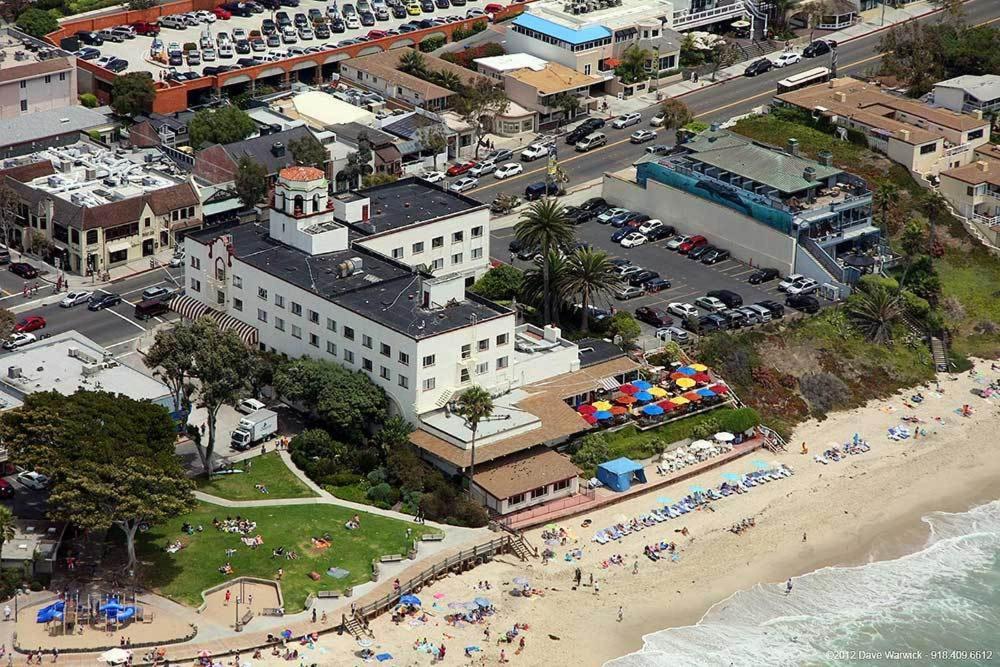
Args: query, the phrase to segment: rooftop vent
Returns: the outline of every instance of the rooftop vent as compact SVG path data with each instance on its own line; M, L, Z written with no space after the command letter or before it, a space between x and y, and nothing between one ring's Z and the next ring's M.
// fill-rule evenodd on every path
M281 157L285 155L285 145L281 142L275 142L272 144L271 151L272 155L276 157Z
M832 166L833 158L832 152L827 150L823 150L818 153L818 160L820 164L824 166L830 167Z
M808 166L803 169L803 178L807 181L811 182L816 180L816 171L814 167Z
M787 143L788 147L788 151L791 155L795 156L799 156L799 143L797 139L793 138L789 138Z

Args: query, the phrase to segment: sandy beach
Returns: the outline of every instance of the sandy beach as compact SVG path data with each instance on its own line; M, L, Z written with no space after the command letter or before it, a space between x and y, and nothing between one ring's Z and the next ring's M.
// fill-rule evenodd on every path
M923 388L924 402L906 407L915 390L799 426L786 452L776 456L764 451L695 478L562 523L578 540L554 548L557 557L544 566L540 561L524 563L509 555L463 575L449 577L418 593L428 614L426 623L410 619L397 625L386 615L372 622L375 637L374 652L392 654L390 665L430 665L433 656L413 647L422 640L447 647L446 664L499 664L501 649L512 665L597 665L642 648L643 635L671 627L696 623L712 605L759 582L777 582L830 565L850 565L899 556L922 547L929 532L920 517L932 511L961 511L996 498L1000 471L996 433L1000 420L996 399L983 399L971 393L999 375L985 362L978 382L966 372L953 381L942 375L939 395L932 386ZM658 506L657 497L683 498L693 485L718 487L726 472L747 473L757 458L787 464L796 474L711 503L712 511L696 511L602 546L590 541L595 531L625 516L631 518ZM305 651L302 658L324 664L362 664L349 637L325 636L319 649ZM490 599L497 609L487 623L450 625L443 618L456 610L448 604L472 601L477 595ZM833 443L845 443L857 432L871 444L871 451L823 466L812 459ZM904 416L918 416L927 436L896 442L887 438L887 428L900 424ZM652 561L643 555L643 546L663 540L676 543L680 559ZM513 578L525 577L545 595L527 598L511 596ZM529 625L511 644L496 641L517 623ZM737 536L728 530L730 526L752 516L756 525ZM526 534L533 546L544 547L540 528ZM585 586L573 591L574 570L580 566ZM582 558L567 563L563 556L572 548L582 549ZM600 566L612 554L621 554L624 565ZM974 413L966 418L955 412L968 402ZM480 648L467 659L463 651L472 645ZM800 454L801 442L807 443L809 455ZM525 649L518 653L521 636L525 637ZM588 586L591 574L598 586ZM490 591L478 586L489 581Z

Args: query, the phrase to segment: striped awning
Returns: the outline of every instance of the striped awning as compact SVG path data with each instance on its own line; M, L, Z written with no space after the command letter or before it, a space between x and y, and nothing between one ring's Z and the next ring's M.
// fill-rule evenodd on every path
M616 378L612 377L601 379L598 384L600 388L610 391L614 390L621 386L621 384Z
M215 320L222 331L233 331L246 344L252 346L258 343L258 332L255 326L247 324L232 316L212 308L194 298L184 295L177 295L170 300L169 307L186 319L195 320L207 316Z

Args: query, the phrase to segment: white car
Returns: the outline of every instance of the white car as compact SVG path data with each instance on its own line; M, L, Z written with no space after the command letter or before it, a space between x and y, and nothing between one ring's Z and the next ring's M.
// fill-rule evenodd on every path
M655 114L650 120L649 124L653 127L661 127L664 123L666 114L662 111Z
M202 58L203 62L215 62L217 58L216 52L214 48L202 49Z
M251 414L266 407L264 403L256 399L248 398L240 401L234 408L239 412L245 414Z
M801 274L791 274L779 283L778 287L780 291L787 291L789 287L807 278Z
M691 304L679 302L671 302L667 308L669 312L683 318L694 317L699 317L699 312L697 308Z
M173 268L180 267L184 265L185 258L185 254L182 250L180 253L176 253L169 261L169 266Z
M632 112L621 115L613 120L611 126L617 129L621 129L641 122L641 115L637 112Z
M678 235L666 243L665 246L667 249L676 251L684 243L688 242L692 237L685 235Z
M781 54L776 58L774 60L774 66L780 68L800 62L802 58L801 54L793 52L786 52Z
M647 240L646 236L638 232L631 232L623 238L620 243L621 246L626 248L635 247L644 244Z
M237 27L232 30L232 40L235 41L245 40L248 39L247 33L244 28Z
M512 162L503 165L497 168L494 173L494 177L497 179L503 179L523 173L523 168L521 164Z
M663 222L658 219L653 219L644 223L639 227L638 231L643 234L647 235L654 230L658 228L663 226Z
M694 304L710 313L718 313L727 309L727 305L716 297L704 296L695 300Z
M460 193L470 190L478 186L478 179L474 177L469 176L465 177L462 177L451 184L448 189L453 192Z
M212 23L216 22L217 18L215 14L209 11L203 11L194 12L199 18L203 22L208 23Z
M29 488L39 490L45 489L49 484L49 479L43 474L33 471L23 471L18 474L16 478L20 483Z
M476 177L486 175L495 171L498 165L491 161L483 161L472 167L468 172L471 176Z
M685 330L675 326L658 328L654 336L665 342L672 341L682 344L687 342L691 339L689 333Z
M361 27L360 20L356 16L352 16L345 19L345 25L347 29L358 29Z
M224 43L218 46L217 53L218 57L223 58L229 58L233 57L234 53L233 47L228 43Z
M657 135L655 131L646 129L641 129L634 132L630 137L630 142L636 144L643 143L649 141L655 140Z
M811 278L805 278L792 285L787 289L788 294L795 295L806 295L811 294L816 291L819 286L819 282Z
M72 307L83 303L88 303L93 293L86 291L74 291L69 293L60 301L59 306L66 308Z
M30 333L15 332L11 334L10 338L2 343L2 349L13 350L36 341L37 339L34 334Z
M446 174L441 171L429 171L421 175L421 178L431 183L435 183L443 181L446 179Z
M549 155L550 147L540 143L536 143L529 146L520 152L520 159L523 161L532 161L538 159L547 157Z

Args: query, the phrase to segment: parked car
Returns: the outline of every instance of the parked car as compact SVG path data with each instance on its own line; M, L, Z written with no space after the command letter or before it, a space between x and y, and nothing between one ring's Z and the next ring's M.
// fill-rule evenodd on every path
M614 243L620 244L623 239L634 231L631 228L623 227L618 229L611 235L610 240Z
M588 220L597 216L608 208L607 202L601 197L591 197L580 205L580 210L585 212Z
M691 317L698 317L700 313L696 307L688 303L676 302L671 302L667 308L669 312L684 319Z
M819 300L815 297L810 295L796 294L791 294L785 299L785 304L791 307L809 314L817 313L820 309L820 305Z
M665 289L669 289L671 286L671 280L658 277L645 282L645 287L648 293L655 293Z
M716 248L711 245L702 245L704 246L696 247L692 248L687 254L688 259L695 260L699 260L704 255L708 252L713 250Z
M536 143L529 146L520 152L520 160L525 162L543 158L548 156L551 149L550 146L542 144Z
M495 162L488 160L484 160L477 163L468 170L468 175L479 178L478 177L492 173L497 167Z
M14 488L6 479L0 478L0 498L8 499L12 498L17 494Z
M768 282L779 277L779 271L774 268L760 268L749 276L748 281L751 284L760 284Z
M93 60L99 58L101 54L99 49L92 47L85 47L75 52L76 58L83 60Z
M667 327L657 329L655 336L659 339L665 342L669 341L673 341L681 345L683 345L690 342L690 334L685 330L675 326L669 326Z
M802 56L800 54L793 52L786 52L779 55L774 61L774 66L780 68L795 64L802 60Z
M460 193L470 190L478 186L478 179L471 176L466 176L457 180L450 185L448 189L453 192Z
M22 333L14 332L5 342L4 340L2 347L7 350L13 350L36 341L37 339L35 335L30 333Z
M660 156L667 155L671 151L673 147L669 145L661 144L655 144L657 145L650 146L645 149L645 152L654 155Z
M49 478L43 474L33 471L23 471L18 474L16 478L20 483L29 488L37 490L42 490L48 487L49 483Z
M716 313L712 313L697 319L699 331L703 332L724 331L729 329L729 323L727 319Z
M157 36L160 31L160 26L154 22L139 21L131 24L136 34L146 36Z
M587 219L587 214L584 210L577 206L570 205L563 208L563 216L570 224L575 225L582 224Z
M435 183L440 182L445 180L446 176L444 172L440 171L427 171L419 176L430 183Z
M740 309L746 312L752 312L756 315L756 320L761 323L765 323L769 322L773 319L771 310L759 304L752 304L754 305L745 306Z
M631 112L629 113L623 114L614 119L611 124L615 129L622 129L641 122L641 114L637 112Z
M685 235L679 235L674 238L668 241L665 245L666 249L677 251L684 244L689 242L693 237Z
M640 287L622 284L612 290L615 297L620 300L626 300L642 296L644 294L644 290Z
M630 137L630 143L637 144L648 142L656 139L656 132L648 129L641 129L634 132Z
M601 132L594 132L584 137L575 144L575 150L579 152L586 152L598 147L605 145L607 142L607 136Z
M799 281L792 285L787 290L788 294L793 295L806 295L811 294L817 290L819 286L819 282L811 278L804 278L803 280Z
M142 300L155 299L163 299L173 294L173 291L163 286L155 286L144 289L142 293Z
M744 76L753 77L767 72L774 68L774 63L770 60L766 58L762 58L753 62L747 66L744 72Z
M40 274L36 268L25 262L14 262L8 265L8 270L18 276L25 279L37 278Z
M740 295L730 290L723 289L707 291L707 296L714 298L724 303L727 308L736 308L743 305L743 300Z
M122 302L122 297L117 293L95 293L88 305L88 309L92 311L102 310L119 304Z
M803 58L814 58L831 52L836 46L836 42L831 40L824 40L815 40L805 47L802 53Z
M601 224L609 224L616 216L628 213L628 210L620 207L609 207L597 215L597 222Z
M665 310L659 307L647 306L640 306L635 311L635 316L637 320L650 324L657 327L667 327L673 324L673 320Z
M98 35L106 42L110 42L121 43L125 41L125 36L111 29L99 30Z
M637 230L644 234L648 234L658 228L663 226L664 224L661 220L657 219L652 219L642 223Z
M782 304L772 300L765 300L757 303L756 305L767 309L771 314L771 319L774 320L783 318L784 312L784 307Z
M727 260L731 257L730 251L723 249L713 248L702 255L700 260L703 264L710 265Z
M716 314L726 319L730 329L736 329L746 327L749 323L747 315L737 309L728 309Z
M621 211L610 219L609 223L614 227L623 227L636 213L626 209L621 209Z
M716 297L708 296L704 296L696 299L695 298L694 305L703 309L710 313L724 311L728 306Z
M628 280L631 285L638 286L643 286L650 281L659 277L659 273L652 270L645 269L628 276Z
M739 308L733 309L741 313L745 316L748 326L750 326L762 323L761 314L751 306L744 306ZM764 309L767 314L769 319L769 312Z
M648 241L651 242L662 240L674 236L675 230L672 226L664 224L646 233Z
M471 160L466 162L454 163L446 170L446 174L450 177L458 176L465 173L474 167L477 163Z
M245 414L250 414L266 408L265 404L256 399L251 398L247 398L238 402L234 408L239 412Z
M511 150L507 149L495 149L485 156L485 160L494 162L498 164L513 158L513 154Z
M787 291L789 287L807 278L801 274L791 274L780 282L778 287L780 291Z
M589 118L566 135L565 142L571 145L575 144L582 139L596 130L605 126L605 120L598 118Z
M91 46L101 46L104 44L104 40L97 32L91 31L79 31L74 35L84 44Z
M44 317L35 315L27 316L17 322L13 327L13 331L19 333L29 333L46 327L46 321Z
M525 189L525 198L529 201L533 201L545 196L558 196L564 194L564 190L560 184L553 181L546 181L530 184Z
M628 233L620 242L621 246L625 248L629 248L638 246L644 244L647 240L645 236L639 232L633 232Z
M664 124L666 117L666 112L660 111L653 115L650 120L649 125L653 127L660 127Z
M696 235L689 238L689 240L679 245L678 250L681 254L686 254L695 249L709 244L707 240L704 236Z

